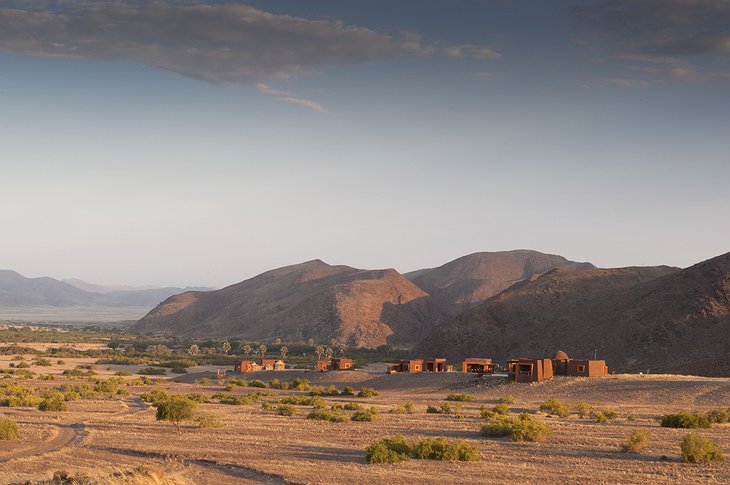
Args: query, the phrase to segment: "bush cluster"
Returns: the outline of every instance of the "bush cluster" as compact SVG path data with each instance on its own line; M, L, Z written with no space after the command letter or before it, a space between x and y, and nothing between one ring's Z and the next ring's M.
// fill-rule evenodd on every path
M540 410L550 415L553 415L561 417L567 417L570 413L570 409L568 405L562 403L555 399L551 399L553 398L547 400L540 405Z
M628 443L621 445L621 450L625 452L639 453L646 449L648 445L650 434L649 430L642 429L638 429L629 436Z
M366 398L378 396L379 394L374 388L366 387L361 387L360 391L358 392L357 396L362 398Z
M710 428L711 424L707 417L700 413L691 414L687 412L683 411L675 414L668 414L661 417L661 427L678 428Z
M453 405L449 403L443 403L441 406L437 407L429 405L426 410L426 413L441 414L452 415L456 416L461 417L460 413L462 408L461 404Z
M377 441L366 448L366 458L369 463L399 463L410 458L449 461L479 461L478 450L474 446L462 441L449 441L442 437L430 438L410 443L402 436L386 438Z
M328 421L333 422L344 422L348 421L348 416L344 414L341 410L336 410L321 408L317 408L319 409L315 409L307 415L307 419Z
M4 418L0 417L0 440L14 440L20 438L20 431L15 421L9 418Z
M455 394L450 394L446 397L445 401L458 401L463 402L476 400L476 396L470 394L464 393L453 393Z
M685 462L693 463L719 461L724 461L724 455L720 452L715 444L695 433L688 433L684 438L681 444L682 457Z
M355 411L351 417L351 421L374 421L380 418L378 411L373 407L368 408L370 409L366 409Z
M508 436L514 441L531 441L536 442L543 441L552 435L552 429L547 425L533 419L532 416L526 413L522 413L516 418L512 418L502 415L498 415L494 418L488 420L486 424L481 429L481 434L486 437L501 437Z
M730 407L725 409L718 409L712 410L706 413L706 417L710 423L726 423L730 422Z
M403 404L395 406L389 410L389 413L394 414L415 414L415 406L413 402L409 401Z

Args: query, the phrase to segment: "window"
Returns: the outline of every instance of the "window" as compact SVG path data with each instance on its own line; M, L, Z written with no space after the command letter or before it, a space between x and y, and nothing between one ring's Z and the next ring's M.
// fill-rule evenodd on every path
M578 365L577 367L577 371L580 373L584 373L585 371L585 365Z

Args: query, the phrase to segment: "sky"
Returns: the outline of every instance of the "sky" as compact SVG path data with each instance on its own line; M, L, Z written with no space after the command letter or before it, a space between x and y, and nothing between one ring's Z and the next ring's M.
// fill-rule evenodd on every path
M471 252L530 248L605 267L664 264L685 267L730 250L730 2L703 0L614 0L537 2L530 0L375 0L349 3L338 0L199 1L9 1L0 3L0 266L30 276L75 277L100 284L225 286L273 268L317 258L333 264L406 271L437 266Z

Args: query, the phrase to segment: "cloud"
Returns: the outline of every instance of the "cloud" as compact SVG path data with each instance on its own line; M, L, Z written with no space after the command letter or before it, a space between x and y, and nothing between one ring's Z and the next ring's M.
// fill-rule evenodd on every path
M470 45L460 45L458 46L449 47L444 49L444 53L448 56L454 58L488 59L493 60L500 59L503 55L486 46Z
M309 108L319 112L326 112L326 108L315 102L307 99L296 97L294 94L287 91L274 89L263 83L257 83L256 86L259 91L265 94L273 96L282 101L292 104Z
M422 44L417 34L405 34L399 38L362 27L346 25L337 20L312 20L285 15L275 15L249 6L229 4L176 3L172 1L135 2L125 1L89 2L70 1L58 3L26 2L32 6L20 8L0 8L0 50L16 54L51 57L70 57L92 59L129 60L153 67L172 71L186 76L222 84L254 84L311 73L318 66L339 65L391 59L419 57L433 54L433 49ZM288 102L315 108L316 104L290 96Z
M634 78L605 78L603 79L599 79L597 83L598 86L606 87L629 88L648 88L656 84L644 79Z
M613 50L616 58L645 65L652 64L665 79L684 81L702 81L724 77L730 58L730 2L713 0L600 0L590 5L582 5L574 8L575 14L590 31L593 38ZM626 66L635 70L637 66Z

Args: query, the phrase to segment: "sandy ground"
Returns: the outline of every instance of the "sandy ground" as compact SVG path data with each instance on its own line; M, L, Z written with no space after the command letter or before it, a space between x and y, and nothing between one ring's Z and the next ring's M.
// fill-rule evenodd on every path
M256 373L258 378L306 377L318 385L366 385L382 390L379 396L371 398L343 397L326 398L330 403L355 401L382 410L380 421L335 423L306 420L309 407L301 407L296 415L288 418L262 409L260 404L241 406L199 404L198 411L218 416L225 425L220 429L200 429L187 424L179 434L171 424L155 421L154 410L141 404L137 395L150 388L130 388L131 394L122 401L74 401L66 413L44 413L30 409L0 408L20 423L24 437L18 442L0 444L0 483L16 483L50 476L55 469L98 474L150 463L172 474L181 473L192 483L369 483L373 484L452 483L730 483L730 462L692 466L679 461L679 443L686 430L660 428L656 416L681 410L701 411L730 406L730 379L671 376L615 376L589 379L563 378L540 384L505 384L502 380L457 374L381 375L359 372L284 372ZM468 441L479 449L480 462L458 463L415 460L395 465L367 465L363 449L377 438L401 434L411 438L440 436ZM512 412L536 412L536 418L549 424L556 433L545 443L522 443L479 437L479 406L493 406L499 397L513 395ZM588 402L598 409L609 408L618 412L619 418L611 424L599 424L572 414L569 418L549 417L537 411L540 403L551 396L567 403ZM474 393L478 400L464 404L463 418L425 413L426 405L440 405L447 394L454 391ZM651 431L650 449L641 454L625 454L618 449L630 433L642 427ZM220 393L222 385L165 382L154 387L174 392ZM723 452L730 455L730 424L697 431L717 443ZM410 415L388 414L387 409L406 401L414 401L418 413ZM272 401L294 391L273 391ZM55 384L59 381L33 381L33 385ZM234 393L247 393L253 389L241 388ZM629 413L636 414L636 420L628 420Z

